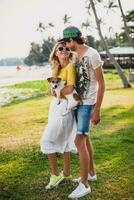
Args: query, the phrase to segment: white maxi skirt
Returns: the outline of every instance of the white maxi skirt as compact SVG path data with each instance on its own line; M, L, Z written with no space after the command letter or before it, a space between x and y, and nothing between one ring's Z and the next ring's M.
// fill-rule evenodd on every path
M67 115L63 116L61 115L64 113L67 106L67 101L66 99L62 99L59 105L56 98L51 101L51 102L49 110L48 121L47 127L46 127L40 142L41 150L41 152L45 154L49 154L58 152L61 153L68 152L72 152L76 153L77 151L74 141L76 134L76 126L74 114L73 112L68 113Z

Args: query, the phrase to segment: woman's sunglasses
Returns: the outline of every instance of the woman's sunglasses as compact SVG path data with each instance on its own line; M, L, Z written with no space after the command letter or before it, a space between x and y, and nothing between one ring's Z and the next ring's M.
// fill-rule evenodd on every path
M59 47L57 50L62 52L64 50L69 52L71 50L67 47Z

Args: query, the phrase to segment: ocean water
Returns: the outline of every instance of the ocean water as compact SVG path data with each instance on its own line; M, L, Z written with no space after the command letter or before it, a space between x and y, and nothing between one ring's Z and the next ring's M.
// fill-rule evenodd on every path
M16 66L0 66L0 106L6 105L13 101L15 99L26 99L30 98L33 94L36 95L35 92L29 89L12 89L7 87L7 86L27 81L38 80L44 80L50 77L51 71L50 65L48 63L46 66L40 67L32 66L34 67L21 67L21 69L19 70L17 70Z
M33 66L31 67L23 66L22 65L20 70L17 70L16 66L0 66L0 86L6 86L11 85L22 82L36 80L44 80L48 78L50 76L51 72L50 64L47 64L47 65L40 67Z

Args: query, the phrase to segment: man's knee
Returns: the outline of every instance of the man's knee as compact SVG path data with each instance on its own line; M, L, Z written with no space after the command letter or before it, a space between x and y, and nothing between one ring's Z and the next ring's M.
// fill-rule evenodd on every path
M77 148L78 149L79 149L83 148L86 144L86 140L87 136L83 135L77 135L74 142L75 142L75 144Z

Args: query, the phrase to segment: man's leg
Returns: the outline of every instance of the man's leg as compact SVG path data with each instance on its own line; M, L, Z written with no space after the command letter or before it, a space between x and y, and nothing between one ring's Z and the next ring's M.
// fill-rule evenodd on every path
M77 135L75 141L76 146L78 150L80 161L80 172L81 182L87 187L89 186L88 181L88 175L89 165L90 161L89 154L86 143L87 139L87 136L83 135Z
M75 141L75 144L77 148L79 154L80 162L80 181L78 186L69 196L69 198L79 198L86 195L91 192L91 189L88 183L88 175L90 159L90 155L88 151L87 144L87 140L89 128L89 122L91 114L92 106L88 105L82 105L78 106L76 114L77 122L77 133Z
M90 137L88 138L87 136L86 144L88 151L90 159L89 166L89 170L88 171L91 176L94 176L95 175L94 162L93 148L92 143Z

